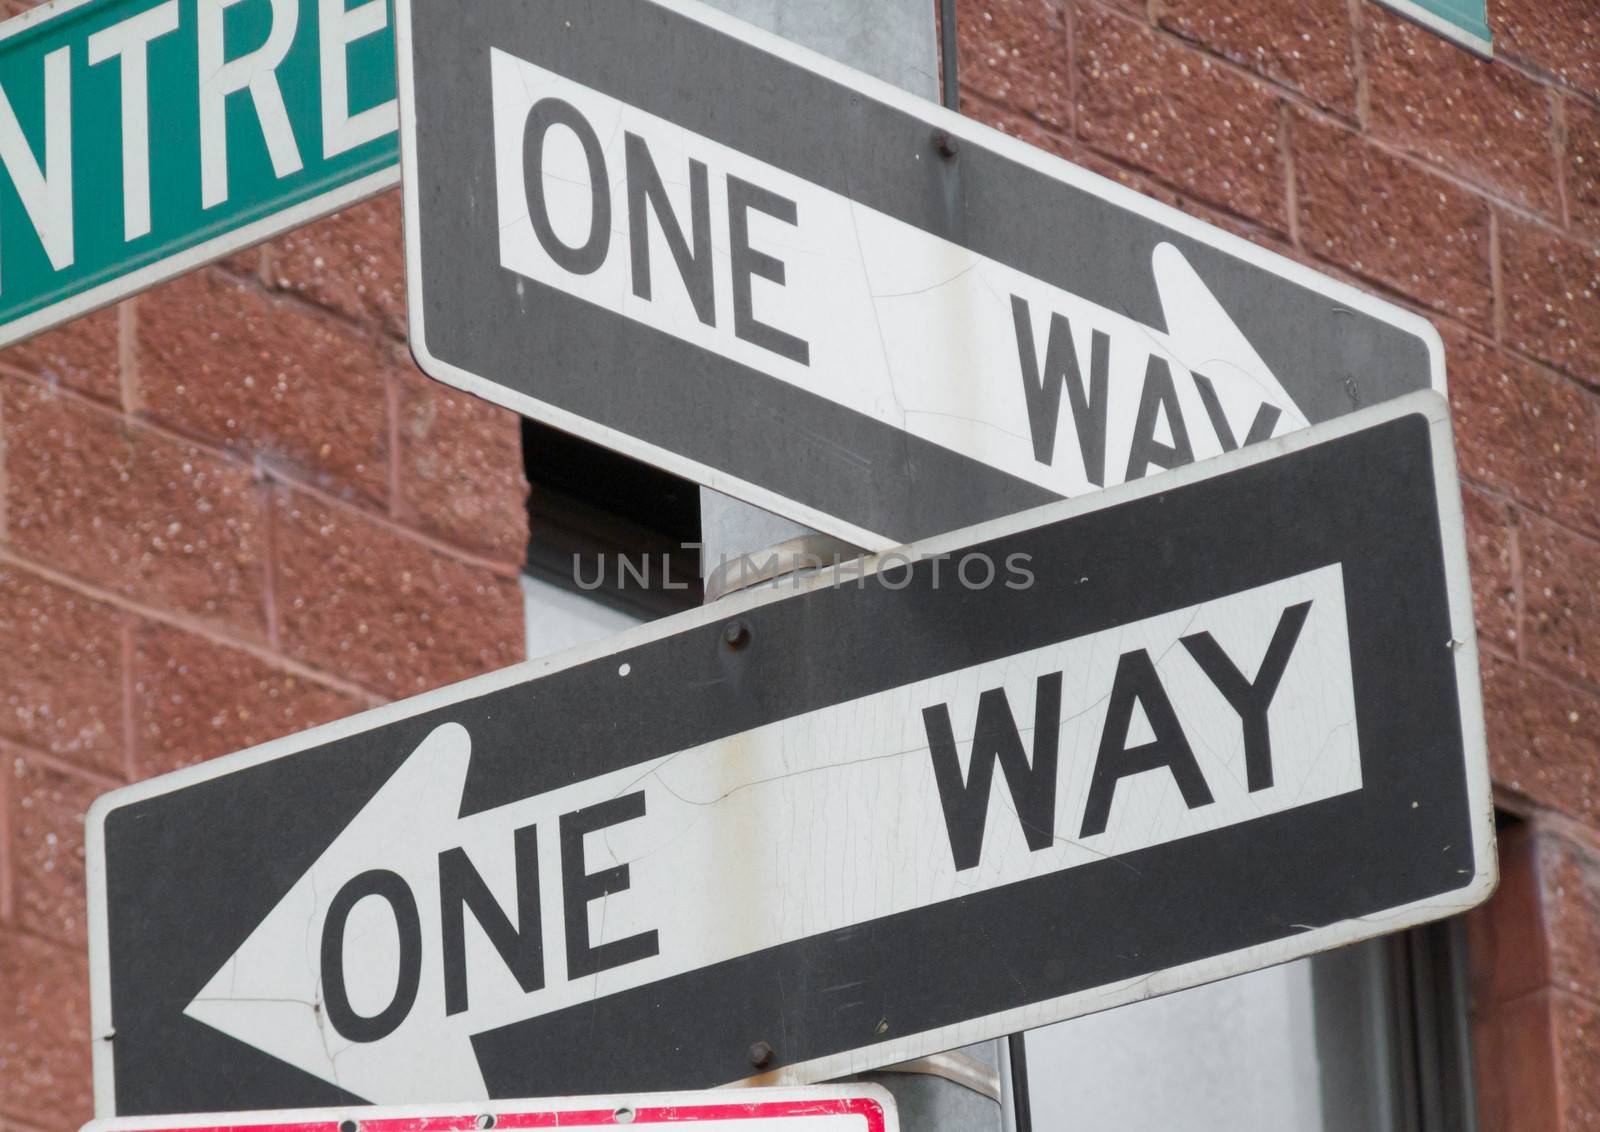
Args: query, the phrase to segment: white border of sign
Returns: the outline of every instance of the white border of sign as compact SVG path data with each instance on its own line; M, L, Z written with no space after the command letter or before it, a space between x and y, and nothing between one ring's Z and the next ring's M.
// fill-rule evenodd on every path
M828 1080L962 1046L1000 1034L1024 1031L1074 1014L1091 1013L1229 977L1397 931L1472 908L1487 898L1498 883L1493 814L1466 540L1448 403L1435 392L1422 391L1294 433L1155 477L990 522L905 547L887 559L866 561L863 576L913 560L950 554L962 548L1209 479L1410 414L1424 414L1431 426L1452 640L1439 644L1453 649L1478 873L1469 884L1444 897L1415 902L1381 915L1310 930L1301 935L955 1025L896 1038L865 1049L783 1067L760 1080L780 1085ZM783 587L734 595L703 608L644 625L550 658L526 662L117 791L94 802L85 823L96 1112L111 1116L115 1099L110 1006L103 825L108 809L201 783L512 685L638 647L697 626L725 621L749 610L792 596L794 591ZM802 590L829 585L829 572L795 582Z
M1495 55L1492 40L1478 36L1412 0L1378 0L1381 4L1398 14L1419 24L1449 41L1485 59L1493 59Z
M0 350L98 310L269 239L301 227L400 184L399 163L262 218L42 308L0 326ZM85 5L93 0L51 0L40 6L0 24L0 43L55 17Z
M348 1120L360 1128L365 1124L404 1120L432 1126L442 1121L458 1122L464 1128L482 1128L481 1118L539 1115L556 1113L637 1111L650 1109L725 1110L731 1106L787 1109L776 1113L757 1112L742 1117L720 1114L699 1119L676 1115L670 1124L701 1123L711 1132L732 1119L778 1121L789 1118L850 1114L815 1111L816 1107L858 1100L876 1105L882 1117L882 1132L900 1132L895 1098L881 1085L857 1082L796 1088L758 1088L493 1101L475 1105L456 1104L280 1110L239 1113L95 1119L83 1126L82 1132L177 1132L184 1129L227 1130L231 1132L283 1132L311 1125L341 1125ZM648 1119L634 1126L660 1129L669 1121ZM618 1126L634 1125L634 1121L616 1121ZM594 1129L593 1123L577 1126Z
M1432 389L1446 393L1444 346L1438 331L1427 319L1256 245L985 125L693 0L649 1L927 122L930 126L1080 189L1423 339L1430 354ZM693 481L878 553L892 548L893 541L760 486L465 371L434 356L427 347L420 273L412 25L412 0L395 0L398 89L410 347L419 366L430 376L482 398Z

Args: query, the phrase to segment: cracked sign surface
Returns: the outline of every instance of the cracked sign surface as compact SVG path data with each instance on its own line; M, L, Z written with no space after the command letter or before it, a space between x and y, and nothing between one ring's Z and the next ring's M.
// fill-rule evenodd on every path
M92 812L89 835L97 1104L104 1115L354 1102L391 1103L730 1084L757 1072L786 1085L828 1079L1215 979L1453 913L1486 897L1496 875L1470 599L1447 405L1428 392L1190 467L919 544L868 566L655 623L593 648L464 683L108 796Z
M875 550L1173 469L1420 389L1443 389L1442 346L1426 321L1228 235L1014 140L685 0L562 1L451 5L398 2L411 336L419 364L435 377Z

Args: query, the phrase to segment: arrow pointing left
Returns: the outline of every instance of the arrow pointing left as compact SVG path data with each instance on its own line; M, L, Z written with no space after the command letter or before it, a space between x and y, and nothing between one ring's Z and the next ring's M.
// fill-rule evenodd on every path
M449 830L455 822L472 746L467 730L458 724L445 724L432 732L190 1003L185 1014L369 1100L405 1102L451 1096L470 1101L487 1097L462 1017L458 1025L445 1016L441 981L436 948L420 943L439 939L439 903L412 898L416 939L402 926L407 911L388 899L367 900L350 910L343 934L344 955L360 960L344 963L344 993L357 1013L375 1017L400 997L415 997L398 1026L380 1042L355 1042L339 1033L328 1017L321 965L325 921L332 902L351 878L367 872L372 861L382 861L390 874L417 879L436 869L437 847L416 830ZM413 977L406 971L413 942L421 949L422 964Z
M771 949L1340 795L1360 788L1341 569L1335 566L824 706L525 798L509 793L490 809L460 817L473 740L461 722L436 726L187 1006L188 1016L374 1103L491 1095L474 1049L491 1032ZM965 758L964 781L983 783L974 741L1000 692L1033 743L1041 712L1058 712L1053 741L1032 755L1048 791L1019 823L1014 767L987 787L990 815L977 826L940 760ZM1241 672L1259 672L1277 654L1267 746L1248 754L1244 720L1183 642L1207 631ZM1099 759L1153 741L1153 721L1194 754L1186 787L1164 769L1097 788ZM1161 711L1158 717L1107 709L1135 671ZM867 799L896 798L892 812L873 810Z

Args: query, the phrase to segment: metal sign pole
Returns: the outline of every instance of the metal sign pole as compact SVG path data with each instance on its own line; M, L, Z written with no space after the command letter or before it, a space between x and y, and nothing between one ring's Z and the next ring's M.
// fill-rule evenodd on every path
M713 5L926 97L939 98L938 31L950 42L950 28L935 28L930 0L831 0L788 10L767 0L711 0ZM712 490L701 488L702 549L708 601L803 570L860 557L861 549ZM913 1061L864 1078L882 1083L895 1097L907 1127L936 1132L996 1132L1002 1127L1001 1044L993 1041ZM943 72L945 83L953 86L954 60L946 59ZM953 5L945 3L941 9L942 23Z

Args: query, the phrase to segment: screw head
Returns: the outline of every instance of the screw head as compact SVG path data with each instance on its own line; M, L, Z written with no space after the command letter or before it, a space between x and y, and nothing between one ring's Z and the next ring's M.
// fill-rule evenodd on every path
M758 1069L764 1069L770 1065L775 1055L775 1051L770 1043L765 1040L758 1040L749 1046L748 1059L751 1065Z
M947 159L953 159L959 151L959 142L947 132L940 130L935 133L933 137L934 147L941 156Z
M728 647L736 650L741 649L749 643L750 637L750 631L747 625L741 620L734 620L727 623L723 629L723 641Z

